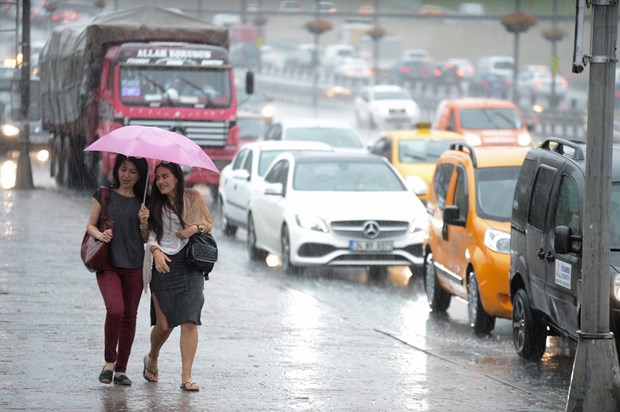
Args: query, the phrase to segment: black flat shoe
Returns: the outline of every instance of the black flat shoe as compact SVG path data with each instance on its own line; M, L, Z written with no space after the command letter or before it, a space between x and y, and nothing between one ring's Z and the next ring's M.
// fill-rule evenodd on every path
M104 365L104 367L99 376L99 382L106 384L110 384L112 382L113 378L113 371L111 370L106 370Z
M121 375L119 376L114 376L113 380L116 385L130 386L132 385L132 381L126 376L128 375Z

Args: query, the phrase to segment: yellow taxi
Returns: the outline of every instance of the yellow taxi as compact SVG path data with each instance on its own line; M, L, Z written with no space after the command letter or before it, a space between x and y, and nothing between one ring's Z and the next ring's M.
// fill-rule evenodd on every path
M513 199L519 173L528 149L520 147L473 147L465 142L454 145L439 158L434 174L427 207L429 226L424 245L424 283L428 304L434 312L445 312L448 308L453 295L467 301L469 322L476 334L488 334L494 329L496 317L511 318L512 312L509 284L511 219Z
M370 149L371 153L384 157L394 166L403 177L409 186L425 204L428 199L429 188L437 160L442 153L449 148L451 144L465 141L461 135L453 132L446 131L430 130L430 123L417 123L416 129L387 131L382 133L380 137Z

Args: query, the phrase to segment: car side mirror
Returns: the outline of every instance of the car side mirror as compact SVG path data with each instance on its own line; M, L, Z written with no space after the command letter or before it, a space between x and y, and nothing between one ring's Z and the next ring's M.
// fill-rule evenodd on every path
M250 174L247 170L243 169L238 169L233 171L233 177L234 179L245 180L249 181L250 179Z
M267 184L265 187L264 193L267 195L283 196L283 185L280 183L270 183L272 184Z
M464 221L460 219L460 211L458 206L454 205L450 205L445 207L443 215L444 223L446 225L453 225L464 226Z
M554 248L557 253L562 254L573 253L577 253L581 251L581 243L582 239L581 236L576 235L572 235L571 229L567 226L562 225L555 227L554 232Z

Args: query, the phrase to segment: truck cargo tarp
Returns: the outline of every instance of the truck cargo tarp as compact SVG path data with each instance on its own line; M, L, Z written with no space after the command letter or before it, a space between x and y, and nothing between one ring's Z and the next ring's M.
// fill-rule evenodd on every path
M153 41L207 44L228 48L229 39L227 30L188 15L165 9L151 6L145 6L99 14L90 21L64 25L57 27L41 52L39 60L40 72L41 108L44 125L65 126L78 121L92 98L88 85L91 76L97 75L105 50L108 46L128 42L142 42Z

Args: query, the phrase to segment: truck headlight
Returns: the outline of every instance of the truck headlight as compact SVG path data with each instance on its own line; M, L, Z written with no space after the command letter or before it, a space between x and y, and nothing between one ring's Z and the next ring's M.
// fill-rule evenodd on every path
M325 222L320 218L313 215L307 214L297 214L296 217L297 224L302 228L310 230L319 231L319 232L328 233L329 231Z
M485 246L492 250L496 252L510 254L510 234L508 233L492 229L489 229L485 232L484 241Z
M8 124L2 124L2 126L0 126L1 133L8 137L14 137L18 136L20 132L19 128L11 124L6 123Z

